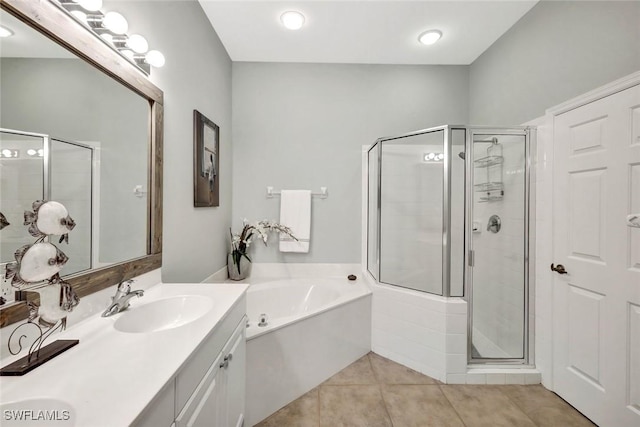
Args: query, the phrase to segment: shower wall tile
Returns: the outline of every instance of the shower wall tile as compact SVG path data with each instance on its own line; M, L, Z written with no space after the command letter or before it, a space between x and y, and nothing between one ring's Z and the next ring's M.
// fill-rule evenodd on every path
M466 350L464 354L446 354L446 365L447 373L467 373L467 357Z
M467 374L466 377L466 384L472 384L476 385L483 384L487 384L487 375L485 374L475 374L471 373L473 374Z
M497 384L499 385L506 384L506 374L502 373L488 373L490 374L486 374L486 384L491 385Z
M379 313L376 317L376 326L379 330L384 331L390 334L394 334L408 343L417 343L423 345L436 351L443 352L446 350L446 344L445 335L436 331L422 327L413 323L407 322L398 318Z
M467 318L466 314L446 314L446 332L449 334L462 334L466 331L467 327Z
M449 384L466 384L466 380L467 374L447 374L446 379L446 383Z
M455 353L460 354L466 354L467 348L467 334L446 334L446 352L449 354Z
M462 368L456 367L457 372L464 373L466 369L466 339L464 335L466 328L466 314L459 313L466 304L457 302L452 308L445 298L411 290L377 284L372 286L373 294L372 327L372 350L381 355L432 377L445 381L449 368L447 358L447 345L464 350L455 361L459 366L463 358ZM447 325L448 317L453 318L452 322L457 326L452 329L462 333L455 335L447 334ZM446 314L450 308L454 314Z

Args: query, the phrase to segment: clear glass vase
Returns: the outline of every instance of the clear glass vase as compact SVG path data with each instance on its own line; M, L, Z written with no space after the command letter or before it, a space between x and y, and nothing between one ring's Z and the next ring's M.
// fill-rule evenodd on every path
M229 252L228 256L227 265L229 279L237 281L245 279L250 276L252 264L244 255L239 258L239 263L235 262L233 254Z

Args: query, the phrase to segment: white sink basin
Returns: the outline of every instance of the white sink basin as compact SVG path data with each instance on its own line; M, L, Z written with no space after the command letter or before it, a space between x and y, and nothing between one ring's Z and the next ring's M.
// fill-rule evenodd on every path
M213 308L213 301L210 297L200 296L187 295L183 296L178 296L157 300L135 307L131 307L119 315L119 317L114 324L115 329L122 332L133 333L146 333L160 331L179 327L189 323L201 317Z

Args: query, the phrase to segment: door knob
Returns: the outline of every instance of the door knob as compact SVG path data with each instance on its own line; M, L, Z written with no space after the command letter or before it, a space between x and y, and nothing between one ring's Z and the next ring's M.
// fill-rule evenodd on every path
M551 267L551 270L556 272L560 274L568 274L568 273L565 269L565 268L562 264L558 264L556 267L552 262L550 269Z

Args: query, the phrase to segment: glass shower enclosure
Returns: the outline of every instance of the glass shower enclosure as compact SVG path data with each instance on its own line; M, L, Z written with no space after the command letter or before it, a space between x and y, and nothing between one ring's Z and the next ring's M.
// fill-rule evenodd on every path
M490 128L446 125L377 140L368 150L367 213L367 270L381 283L446 297L464 297L468 303L468 363L527 364L530 356L529 337L529 275L530 147L533 129L524 127Z

